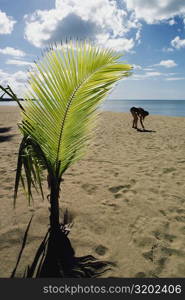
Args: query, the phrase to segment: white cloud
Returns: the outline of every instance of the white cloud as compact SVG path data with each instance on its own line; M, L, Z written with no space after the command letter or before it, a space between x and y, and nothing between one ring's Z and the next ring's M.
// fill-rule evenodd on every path
M181 80L185 80L185 77L168 77L170 78L166 78L165 80L170 81L176 81Z
M163 73L152 71L154 72L146 72L145 76L148 77L161 76L162 74Z
M2 54L9 55L17 57L21 57L25 56L25 53L21 50L10 47L6 47L4 48L0 48L0 53Z
M156 23L170 19L173 19L173 17L178 16L182 16L185 12L185 1L183 0L123 0L126 4L128 10L134 11L136 18L145 20L147 23L151 24ZM174 21L172 20L168 22L172 23L169 25L173 25Z
M155 68L147 67L142 70L147 71L153 71L154 69Z
M168 24L172 26L177 23L175 21L174 19L171 19L171 21L170 19L168 23L170 23Z
M162 66L168 68L174 67L177 66L177 65L174 60L162 60L162 62L161 60L159 64L155 64L154 66Z
M25 86L27 78L27 72L19 71L13 73L9 73L4 71L0 69L0 84L6 87L7 85L11 85L10 86L15 93L16 93L18 97L23 97L23 96L25 92Z
M6 13L1 11L0 9L0 34L10 34L13 30L14 24L17 22L11 17L6 15Z
M134 70L141 70L142 68L140 65L132 64Z
M185 80L185 77L179 76L179 73L171 73L173 72L166 73L154 71L149 71L142 74L132 74L134 75L130 77L126 80L157 80L155 79L160 78L160 80L170 81L174 81ZM144 68L141 70L153 70L149 68L148 68Z
M175 50L173 48L169 47L163 47L162 50L164 52L173 52Z
M10 64L20 66L27 66L28 65L32 66L35 64L27 61L12 59L8 59L6 62L6 64Z
M25 16L26 27L25 30L25 38L31 43L37 47L43 47L53 42L63 40L67 37L92 40L98 44L116 48L119 51L129 51L133 48L136 41L139 41L140 37L141 25L135 17L133 13L129 13L125 10L119 7L116 0L57 0L55 2L55 9L47 10L36 10L33 14ZM129 37L129 33L131 30L135 30L135 39Z
M168 76L175 76L180 73L175 72L174 74L174 72L170 72L163 75Z
M154 72L147 72L143 74L134 74L131 78L130 76L131 81L132 79L135 80L140 80L149 79L161 76L162 74L163 76L163 73L152 71Z
M184 48L185 46L185 39L181 39L179 38L181 37L177 36L171 41L171 45L175 48L177 49Z
M138 25L138 29L136 33L136 38L135 36L136 40L136 42L137 40L139 44L141 41L141 27L140 25L140 29Z
M106 43L104 43L100 40L99 39L99 43L101 46L105 46L106 44L106 47L114 48L118 51L122 51L122 50L126 51L130 51L134 46L134 41L131 37L131 39L121 38L116 38L112 39L110 38L106 40Z

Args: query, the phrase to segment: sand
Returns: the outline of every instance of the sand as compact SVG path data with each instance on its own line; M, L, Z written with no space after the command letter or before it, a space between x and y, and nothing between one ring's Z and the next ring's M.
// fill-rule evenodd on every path
M97 258L114 262L115 266L103 276L105 277L185 277L185 238L185 138L184 134L185 124L185 117L148 116L145 122L146 128L156 132L138 132L131 128L131 116L126 113L119 113L103 112L95 135L84 158L69 169L64 176L60 203L63 209L67 208L74 215L74 224L69 235L72 244L77 256L92 254ZM42 202L40 195L35 195L34 206L28 207L27 201L21 189L18 197L16 211L12 207L12 199L18 149L20 138L16 123L20 119L17 107L1 107L0 107L0 231L0 277L9 277L16 261L25 229L32 214L34 215L26 247L18 271L18 276L21 276L27 264L32 262L35 251L47 229L48 223L48 201Z

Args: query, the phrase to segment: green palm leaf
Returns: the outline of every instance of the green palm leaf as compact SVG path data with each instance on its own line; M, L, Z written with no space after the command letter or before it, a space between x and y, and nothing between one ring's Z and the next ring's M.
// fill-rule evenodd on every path
M50 192L49 196L50 204L50 227L48 231L49 236L40 247L28 275L32 276L39 260L41 258L38 269L38 273L45 274L49 277L55 276L66 270L66 258L71 269L71 262L74 261L74 254L69 242L66 237L65 228L65 224L60 222L59 209L59 204L60 184L64 173L70 165L79 159L83 155L85 147L94 129L98 113L98 108L100 104L106 97L117 81L131 74L131 66L120 61L121 56L111 50L101 48L85 43L71 43L51 49L45 54L41 60L36 63L35 68L29 73L29 82L25 101L21 104L19 100L10 87L6 88L0 87L5 92L17 102L21 110L22 120L19 127L23 136L19 151L15 184L14 199L14 205L16 199L20 182L25 190L30 203L32 196L32 187L38 188L43 196L42 185L42 171L47 170L48 175L47 179ZM93 275L91 270L93 266L97 268L100 264L88 262L83 271L88 277ZM19 264L20 256L17 260Z
M131 66L127 64L122 64L119 60L120 56L111 50L103 49L84 43L71 43L65 46L61 46L48 52L36 65L36 69L30 72L29 87L26 98L26 102L22 111L23 120L20 125L22 132L26 135L31 137L40 146L53 173L58 179L70 165L81 157L84 151L84 146L93 130L95 121L97 116L97 108L107 95L117 81L125 76L130 75Z
M23 136L22 142L20 145L15 183L14 204L16 199L20 181L28 196L29 202L32 197L32 186L39 189L43 197L41 178L43 169L48 171L48 182L49 186L52 178L59 188L62 176L69 166L76 161L83 155L85 147L92 133L95 126L98 113L98 108L101 103L107 96L118 80L130 75L132 67L128 64L123 64L120 60L121 56L109 49L99 48L93 45L87 43L77 42L71 42L52 49L45 53L42 59L35 64L35 68L29 73L29 78L26 99L22 105L9 86L5 88L0 85L0 89L18 103L21 110L22 120L19 126Z

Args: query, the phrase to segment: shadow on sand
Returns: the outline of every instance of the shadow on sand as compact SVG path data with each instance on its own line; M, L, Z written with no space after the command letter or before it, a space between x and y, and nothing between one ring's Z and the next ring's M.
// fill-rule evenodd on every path
M75 257L75 252L68 237L68 232L66 232L63 224L57 231L53 231L49 228L46 234L37 251L31 266L28 266L24 274L23 278L78 278L94 278L98 277L107 271L111 269L115 264L106 261L102 261L97 259L91 255L88 255L80 257ZM19 262L20 262L23 251L26 244L28 233L32 218L31 219L26 230L24 236L21 249L17 260L16 265L12 273L11 278L16 277L16 273Z
M0 137L0 142L3 142L11 140L11 138L15 135L3 135L1 136ZM5 133L10 131L11 129L11 127L1 127L0 129L0 133Z
M0 143L3 142L5 142L10 140L15 136L13 135L7 135L3 136L0 136Z
M11 129L11 127L0 127L0 133L4 133L10 131Z
M153 130L139 129L138 127L137 131L140 132L154 132L152 133L157 132Z

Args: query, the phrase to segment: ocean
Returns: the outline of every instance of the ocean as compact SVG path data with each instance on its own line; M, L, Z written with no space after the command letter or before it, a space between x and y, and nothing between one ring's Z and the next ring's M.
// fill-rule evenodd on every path
M129 112L131 107L133 106L137 107L141 107L147 111L152 115L176 116L181 116L185 117L185 100L114 100L110 100L108 99L102 104L101 109L105 111L122 112Z
M129 112L129 111L132 106L141 107L148 111L151 114L155 115L174 116L180 116L185 117L185 100L126 100L108 99L101 105L100 109L104 111L121 112ZM3 105L17 105L15 102L7 101L0 102L0 106Z

